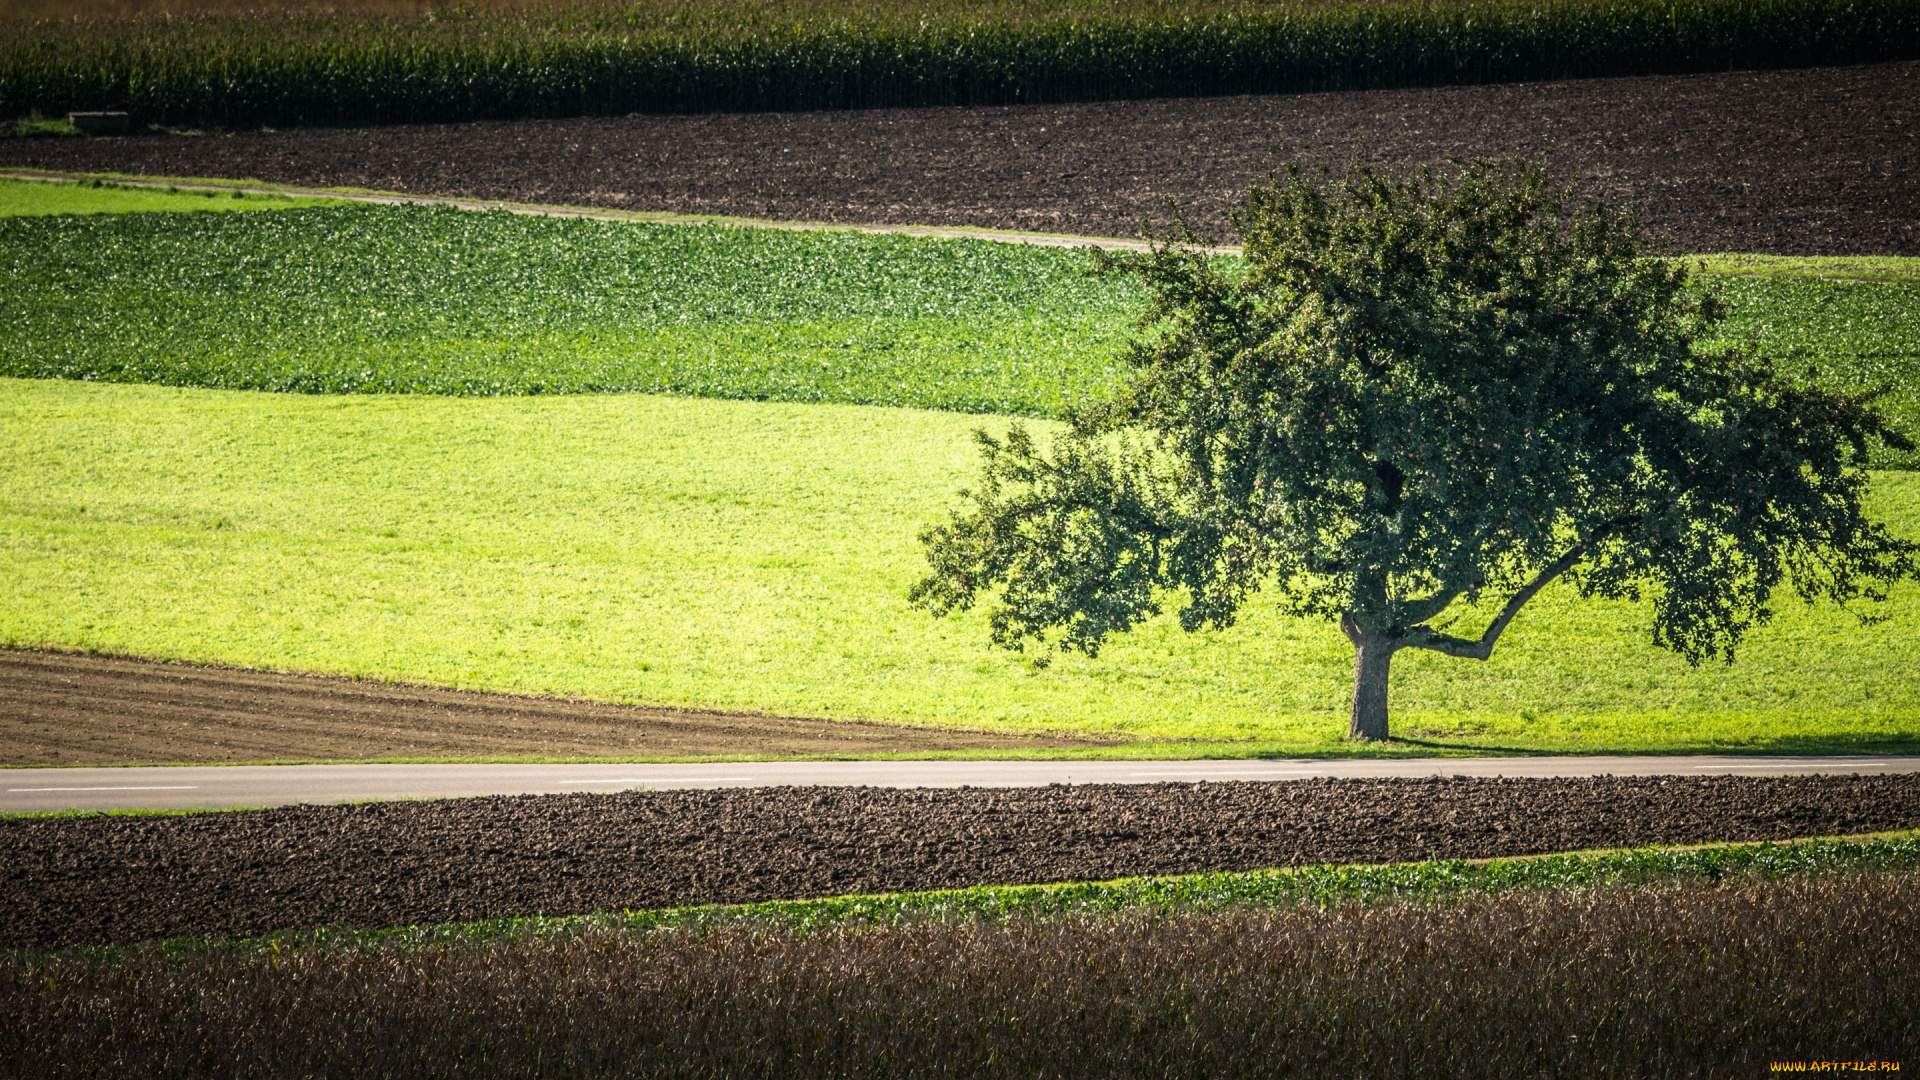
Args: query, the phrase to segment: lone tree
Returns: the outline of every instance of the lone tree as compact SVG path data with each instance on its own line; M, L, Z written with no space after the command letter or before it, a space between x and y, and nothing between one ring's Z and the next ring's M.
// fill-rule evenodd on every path
M1018 425L1002 441L980 431L985 475L964 509L922 535L931 569L911 598L939 615L969 607L981 592L1005 585L990 620L992 641L1017 650L1032 642L1095 655L1107 633L1124 632L1177 597L1183 628L1226 627L1256 589L1273 589L1291 612L1336 619L1357 651L1349 737L1387 738L1389 661L1407 647L1485 661L1526 602L1563 574L1587 597L1652 599L1654 642L1696 663L1733 652L1787 580L1806 599L1883 601L1892 583L1915 574L1920 545L1894 536L1862 510L1872 447L1912 448L1863 397L1825 391L1746 352L1702 345L1725 311L1673 262L1649 257L1633 218L1598 205L1577 208L1535 163L1475 164L1398 181L1358 166L1343 178L1305 178L1295 167L1253 188L1235 220L1245 242L1244 267L1221 266L1181 234L1147 254L1106 259L1108 269L1144 277L1155 297L1125 358L1134 375L1113 399L1075 412L1048 454ZM1445 632L1484 601L1493 615L1477 637Z

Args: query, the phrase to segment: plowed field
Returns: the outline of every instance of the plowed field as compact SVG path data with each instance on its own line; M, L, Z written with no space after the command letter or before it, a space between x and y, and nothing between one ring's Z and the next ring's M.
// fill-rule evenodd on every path
M58 653L0 650L0 765L186 763L306 760L755 756L815 756L1093 745L1091 740L1020 736L696 710L641 708L299 675Z
M543 912L547 915L992 884L1036 883L1288 865L1506 856L1601 847L1844 834L1920 826L1920 775L1786 778L1487 780L1359 780L970 789L787 788L443 800L167 816L0 820L0 947L131 941L177 935L241 935L325 925L372 927Z
M1629 201L1681 252L1920 255L1920 62L1841 68L1288 96L1138 101L1056 106L614 118L246 133L227 136L0 140L0 166L250 179L300 185L353 186L414 193L780 219L996 227L1102 236L1137 236L1141 221L1165 222L1170 199L1201 229L1227 235L1225 209L1250 180L1288 159L1338 165L1352 157L1404 165L1550 151L1555 167L1595 194Z

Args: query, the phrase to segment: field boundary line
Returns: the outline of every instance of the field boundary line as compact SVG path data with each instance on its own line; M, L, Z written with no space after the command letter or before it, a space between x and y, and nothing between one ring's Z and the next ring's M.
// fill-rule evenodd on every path
M0 170L0 179L34 182L75 183L96 180L134 188L186 191L238 192L242 194L334 199L381 205L428 205L475 211L501 210L524 215L657 224L718 225L798 231L848 231L879 235L893 234L944 239L966 239L1067 248L1091 247L1135 251L1149 251L1153 244L1144 240L1030 232L963 226L934 226L887 224L851 224L672 213L424 195L350 188L296 187L254 181L138 176L114 173L83 173L25 169ZM1240 255L1241 247L1222 245L1199 249L1209 254Z
M1093 248L1142 252L1153 249L1147 240L976 227L873 223L857 224L633 210L415 194L348 187L303 187L249 180L191 177L160 177L109 172L70 172L24 168L0 169L0 180L55 183L83 183L94 180L129 188L331 199L378 205L441 206L470 211L500 210L524 215L657 224L725 226L793 231L847 231L873 235L901 235L946 239L968 239L1059 248ZM1745 253L1685 253L1668 257L1672 260L1695 263L1694 273L1709 278L1794 278L1885 284L1909 284L1920 280L1920 270L1896 271L1849 266L1904 257L1813 257L1811 261L1834 266L1781 269L1769 265L1800 263L1796 256L1757 256ZM1245 253L1240 245L1209 245L1190 249L1213 255L1240 256ZM1907 260L1920 265L1920 256Z

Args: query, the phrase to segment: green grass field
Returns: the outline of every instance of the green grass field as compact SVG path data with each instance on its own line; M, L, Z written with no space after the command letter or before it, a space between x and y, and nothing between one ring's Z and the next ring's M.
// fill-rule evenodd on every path
M887 405L1055 417L1067 403L1106 393L1124 374L1113 359L1145 297L1132 280L1090 276L1091 257L1081 251L984 241L734 227L617 223L424 208L347 206L258 215L155 214L19 217L0 222L0 374L263 390L476 395L640 391L710 397ZM1718 257L1701 280L1735 304L1726 338L1754 341L1794 366L1820 366L1823 380L1857 390L1890 385L1889 411L1920 431L1920 260L1765 260ZM20 184L0 191L0 208L31 206L54 196ZM191 205L246 204L180 194ZM62 188L58 198L88 197L90 189ZM165 197L124 190L115 199Z
M126 186L105 182L68 182L0 179L0 217L37 217L57 215L285 209L335 204L336 200L308 197Z
M641 391L738 398L887 404L981 412L1053 414L1069 399L1107 388L1120 374L1109 358L1123 339L1140 294L1130 283L1089 277L1086 253L1024 245L831 231L800 232L720 226L650 225L422 208L359 206L258 215L138 214L0 220L0 374L316 392L401 392L469 395Z
M0 644L73 648L488 689L996 729L1096 731L1139 741L1198 740L1181 746L1114 748L1115 754L1342 753L1351 651L1332 625L1286 619L1258 601L1235 629L1189 636L1165 618L1113 643L1096 662L1066 656L1041 673L988 646L981 616L939 622L906 607L905 590L922 569L916 537L976 467L968 433L981 419L936 411L605 395L469 399L391 395L294 395L7 379L0 389ZM1646 645L1646 611L1548 592L1522 614L1490 664L1413 653L1395 665L1396 730L1424 749L1882 751L1920 748L1920 590L1902 588L1888 623L1868 629L1841 612L1786 604L1775 624L1756 633L1735 666L1694 669ZM1910 535L1920 533L1920 474L1879 474L1878 508Z

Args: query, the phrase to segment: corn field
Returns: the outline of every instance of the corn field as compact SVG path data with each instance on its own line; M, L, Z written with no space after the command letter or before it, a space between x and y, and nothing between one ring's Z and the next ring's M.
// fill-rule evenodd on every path
M607 927L439 945L141 947L0 957L0 1074L28 1076L1067 1077L1759 1075L1775 1059L1892 1060L1920 1042L1920 877L1866 872L1790 879L1521 893L1475 899L980 920L937 920L806 933L768 923L634 933Z
M886 10L805 1L782 7L705 5L507 9L449 8L413 13L315 12L195 15L15 22L0 37L0 118L100 108L129 109L143 122L200 126L326 125L599 115L1001 104L1440 85L1884 61L1920 57L1920 3L1915 0L1379 0L1205 7L1158 5L942 7L927 0Z

